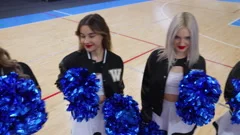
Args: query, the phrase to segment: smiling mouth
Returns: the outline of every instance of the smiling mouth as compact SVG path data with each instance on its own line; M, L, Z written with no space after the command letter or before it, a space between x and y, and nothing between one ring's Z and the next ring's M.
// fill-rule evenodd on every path
M181 50L186 48L186 46L178 46L179 50L180 48Z

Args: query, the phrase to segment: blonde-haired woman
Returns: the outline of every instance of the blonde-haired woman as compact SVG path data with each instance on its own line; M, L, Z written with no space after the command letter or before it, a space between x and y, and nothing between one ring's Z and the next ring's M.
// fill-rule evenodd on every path
M146 64L142 83L141 96L142 105L142 109L141 113L142 117L145 122L154 121L159 125L161 130L165 131L169 135L192 135L196 127L195 125L189 125L185 124L177 114L176 111L175 103L178 99L179 91L178 86L184 75L185 75L192 69L197 69L206 71L205 60L199 53L198 32L198 25L196 19L191 13L183 12L176 15L173 19L168 30L165 49L158 49L153 52L149 57Z

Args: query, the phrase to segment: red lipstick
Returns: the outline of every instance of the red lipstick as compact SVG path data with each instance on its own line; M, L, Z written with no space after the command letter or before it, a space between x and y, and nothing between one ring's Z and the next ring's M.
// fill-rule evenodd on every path
M86 48L90 48L94 45L86 45L85 44Z
M178 46L178 48L182 50L183 48L184 50L186 46Z

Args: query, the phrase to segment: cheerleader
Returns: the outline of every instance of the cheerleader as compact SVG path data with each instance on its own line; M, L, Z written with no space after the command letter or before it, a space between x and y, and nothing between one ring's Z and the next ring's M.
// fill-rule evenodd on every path
M240 131L240 126L237 124L231 124L231 111L235 108L232 108L228 111L222 116L217 120L214 122L213 123L214 128L215 126L216 131L216 135L239 135ZM233 80L231 79L240 79L240 60L233 68L229 74L227 79L224 91L224 98L227 103L233 96L233 89L234 89L231 81Z
M71 68L79 68L77 67L87 68L91 72L96 74L103 86L98 93L100 100L100 109L96 117L87 121L78 122L74 120L72 127L72 135L105 135L104 121L103 117L102 108L102 104L105 99L111 97L114 93L118 93L123 94L124 85L123 80L123 72L124 68L122 58L110 51L112 46L111 41L110 31L104 19L98 14L91 14L86 16L79 22L76 33L79 39L80 45L78 50L74 52L70 53L70 54L63 58L59 65L60 71L59 78L63 75L65 71ZM56 83L59 87L59 79L58 79Z
M38 88L40 89L40 88L39 84L30 67L25 63L21 62L17 62L16 60L12 60L9 54L6 50L1 47L0 48L0 72L1 76L4 75L6 75L13 71L19 74L20 77L29 78L33 80Z
M186 12L182 12L175 16L172 21L168 30L165 49L158 49L151 53L148 59L145 67L143 79L142 83L141 94L142 107L141 114L144 121L148 122L152 120L158 124L163 132L168 135L192 135L196 127L195 125L188 125L183 122L176 112L176 108L175 103L178 99L179 92L178 87L180 82L183 78L184 75L188 74L191 69L197 69L206 71L205 60L199 53L198 40L198 26L195 17L191 14Z

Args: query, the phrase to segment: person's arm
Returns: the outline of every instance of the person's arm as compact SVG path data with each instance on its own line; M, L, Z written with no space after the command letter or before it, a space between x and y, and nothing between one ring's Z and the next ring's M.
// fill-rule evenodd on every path
M59 70L60 72L57 79L55 83L58 88L59 90L60 88L60 82L59 81L62 76L63 76L67 69L63 61L61 61L59 65Z
M226 102L231 98L233 97L233 93L232 93L234 88L233 87L232 83L232 79L240 79L240 60L233 68L229 74L227 79L224 91L224 98Z
M150 83L151 71L154 69L151 69L153 65L152 64L153 60L152 59L154 52L149 56L149 57L146 63L145 67L142 81L141 94L141 101L142 105L141 116L144 122L150 122L152 119L152 107L150 101L151 103L150 98L151 98L150 95Z
M193 67L193 69L197 69L202 70L206 72L207 72L206 69L206 63L205 59L201 56L200 56L198 61Z

